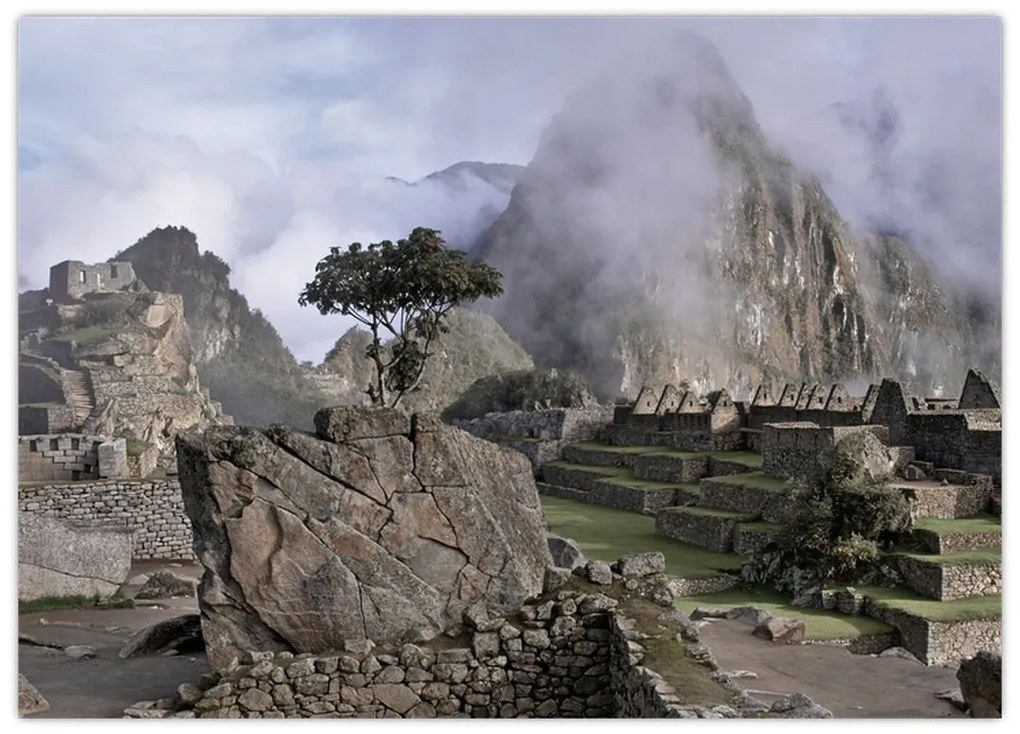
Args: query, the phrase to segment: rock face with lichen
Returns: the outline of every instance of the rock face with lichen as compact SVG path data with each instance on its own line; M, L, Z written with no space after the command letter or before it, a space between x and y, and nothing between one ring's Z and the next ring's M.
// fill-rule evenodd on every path
M315 434L277 425L265 430L225 426L178 439L178 460L185 506L194 528L194 549L206 569L198 591L203 628L211 665L220 669L245 650L282 650L320 652L337 648L343 639L406 640L424 639L459 628L464 610L480 601L493 615L515 610L526 598L541 592L545 569L551 562L545 538L545 524L530 466L523 456L444 425L431 416L346 407L321 410L315 415Z

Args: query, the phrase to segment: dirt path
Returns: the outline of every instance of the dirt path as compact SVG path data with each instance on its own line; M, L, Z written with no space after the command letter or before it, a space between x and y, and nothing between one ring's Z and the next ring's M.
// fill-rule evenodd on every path
M97 654L94 659L72 660L62 650L23 644L18 645L18 668L51 705L48 711L29 718L69 718L122 717L125 708L139 701L174 696L177 686L184 682L197 682L209 669L205 654L144 657L122 660L116 655L131 634L164 619L197 611L196 599L177 599L158 600L159 607L141 606L131 609L98 609L62 610L20 615L18 620L19 634L26 634L46 645L66 646L76 644L93 646ZM166 565L147 563L133 567L130 578ZM170 570L183 575L198 576L198 567L174 565ZM125 586L125 596L133 596L138 586Z
M945 718L967 716L947 702L935 698L936 691L959 687L954 669L927 666L896 658L883 658L851 654L843 648L821 645L779 645L751 636L751 626L736 621L714 620L700 627L702 640L712 651L720 667L725 670L749 670L758 674L758 679L736 680L745 689L785 693L802 692L819 704L831 710L836 718L859 717L898 718L902 717Z

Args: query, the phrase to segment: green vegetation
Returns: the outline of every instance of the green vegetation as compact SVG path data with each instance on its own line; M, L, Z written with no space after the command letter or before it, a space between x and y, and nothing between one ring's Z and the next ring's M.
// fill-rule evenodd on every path
M609 479L603 480L606 484L611 484L639 489L660 490L679 490L688 492L693 491L697 493L698 489L697 485L680 483L669 483L624 475Z
M583 449L624 454L642 454L658 452L654 447L640 446L619 446L601 443L593 441L573 443L571 446L579 449Z
M128 456L138 456L149 449L153 447L152 444L142 441L134 439L126 439L126 452Z
M743 464L747 466L759 469L762 465L762 458L760 454L750 451L711 451L703 453L716 459L726 461Z
M921 554L906 552L900 552L895 555L908 557L923 562L946 566L954 566L971 565L980 566L1001 564L1001 548L981 549L967 550L956 553L939 555L933 554Z
M375 378L366 391L373 405L395 407L405 395L419 389L425 366L434 351L436 337L449 330L445 323L448 312L456 306L486 297L496 297L503 292L500 273L485 263L469 261L463 252L448 248L437 230L417 226L407 238L394 243L386 240L363 247L359 242L351 243L345 251L335 246L317 263L315 276L303 289L298 300L301 306L314 305L323 315L338 314L351 317L369 329L373 338L365 353L375 367Z
M533 368L516 370L482 376L469 385L443 412L443 417L448 420L454 418L467 419L479 417L489 412L499 412L556 408L579 408L596 406L599 402L587 382L579 373L551 368Z
M1000 518L985 514L965 518L953 519L927 518L919 519L914 522L914 529L927 531L941 535L958 534L1001 534L1001 523Z
M122 598L119 591L114 596L104 601L99 595L91 597L80 595L43 597L29 601L18 601L18 615L65 609L78 609L95 607L104 608L132 608L134 604L133 600Z
M830 610L822 610L793 607L786 596L776 591L760 587L741 586L710 594L679 598L675 603L676 607L688 614L698 606L729 608L740 606L756 606L774 615L802 619L805 623L805 637L811 640L832 640L853 639L861 636L882 634L896 631L891 626L869 617L846 615Z
M52 338L56 341L65 342L76 342L81 346L98 344L116 335L120 330L103 325L93 325L55 333Z
M748 522L744 523L740 523L739 529L749 532L777 532L781 531L783 526L777 523L759 522Z
M716 517L730 519L740 522L753 520L757 516L753 513L750 513L721 509L706 507L683 507L684 514L705 517Z
M548 462L545 466L551 466L562 469L595 474L611 477L624 478L628 476L633 476L629 467L575 464L567 461Z
M780 492L791 492L791 486L784 480L766 476L758 472L751 472L746 474L739 474L705 478L700 481L725 485L742 486Z
M880 587L857 587L857 591L865 595L873 602L879 606L904 612L933 621L942 622L951 622L981 619L1000 618L1002 611L1002 601L1000 595L966 598L949 601L937 601L901 587L890 588Z
M722 571L734 572L740 569L742 558L732 553L715 553L696 546L685 544L656 534L654 518L632 512L542 495L541 500L551 532L575 540L588 557L609 562L615 561L619 556L633 552L660 551L666 556L666 573L685 578L711 577Z
M682 631L678 626L661 619L665 610L644 599L631 598L623 601L620 608L622 612L634 620L636 629L652 636L639 642L646 651L642 664L654 670L664 678L676 691L681 703L690 705L711 704L729 700L731 694L718 682L713 679L711 670L693 659L686 651L687 643L674 638Z

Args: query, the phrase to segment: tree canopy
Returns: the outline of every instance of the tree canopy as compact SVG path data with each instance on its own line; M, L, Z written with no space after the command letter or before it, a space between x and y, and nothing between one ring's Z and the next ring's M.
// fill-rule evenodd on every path
M386 240L364 246L358 242L351 243L346 250L334 246L317 264L314 280L306 284L298 299L301 306L314 305L324 315L339 314L351 317L368 328L373 337L365 353L375 366L375 380L366 391L374 405L395 407L404 395L418 388L426 361L431 356L436 336L447 331L444 318L453 307L485 297L496 297L503 293L499 271L483 263L472 263L459 250L447 249L439 231L418 226L404 239L393 242Z

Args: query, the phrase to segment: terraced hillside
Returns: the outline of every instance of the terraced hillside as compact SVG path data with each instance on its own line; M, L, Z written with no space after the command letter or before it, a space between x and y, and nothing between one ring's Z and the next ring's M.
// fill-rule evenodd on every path
M747 451L683 451L654 446L613 445L587 441L565 447L562 459L543 464L539 485L553 532L575 538L594 558L613 558L621 552L663 550L673 573L685 578L739 568L740 561L760 553L778 531L794 485L761 473L761 456ZM927 664L943 664L1001 644L1001 521L986 513L991 487L986 477L938 468L916 461L922 480L888 482L889 491L902 492L910 502L915 529L888 557L902 577L903 587L844 590L855 599L848 607L899 630L903 645ZM758 589L731 589L735 603L747 604ZM817 606L832 607L836 589L821 593ZM711 596L690 598L718 605L721 583ZM604 508L587 508L576 501Z

